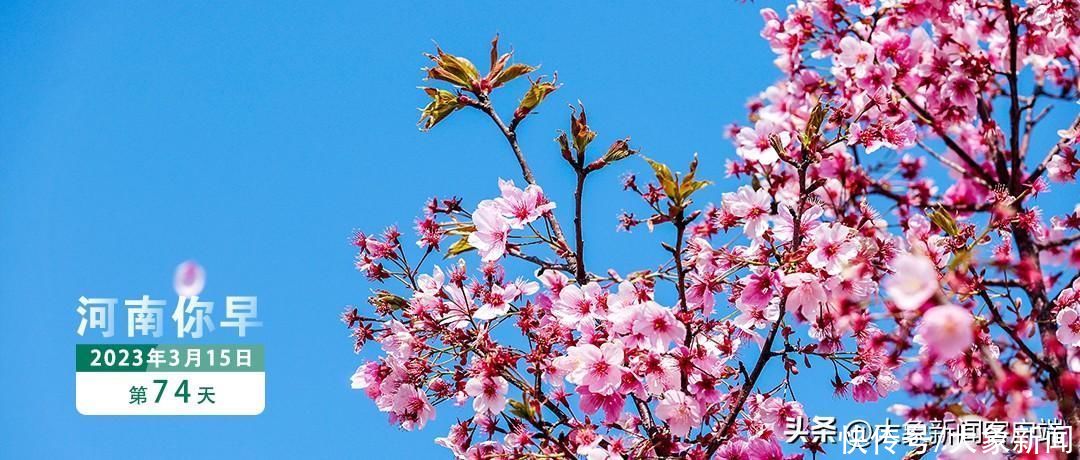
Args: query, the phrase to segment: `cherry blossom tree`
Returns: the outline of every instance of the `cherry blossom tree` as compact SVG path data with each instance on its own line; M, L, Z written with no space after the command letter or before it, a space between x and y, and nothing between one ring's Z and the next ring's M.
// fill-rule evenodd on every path
M377 235L355 233L356 267L369 279L382 284L363 309L348 307L342 317L359 350L372 340L382 349L378 359L362 364L351 379L396 426L421 430L444 404L464 406L468 414L436 441L457 458L612 458L775 459L824 452L813 441L785 446L786 423L808 416L791 388L803 367L820 365L836 370L831 385L836 397L855 405L905 392L907 403L891 410L906 421L963 418L1014 421L1050 416L1062 418L1080 436L1080 280L1080 206L1055 216L1040 210L1040 200L1078 200L1052 194L1053 186L1074 181L1080 164L1075 152L1080 123L1076 101L1080 52L1080 4L1073 0L989 1L897 0L802 0L780 12L763 8L763 36L775 54L781 77L748 104L748 120L726 129L734 147L723 173L742 182L715 204L698 204L694 195L709 184L694 157L683 172L641 156L626 137L598 149L583 106L571 109L569 131L557 133L555 145L576 181L572 203L554 203L546 196L517 140L517 130L559 85L491 44L490 65L484 73L469 60L437 49L427 73L429 104L422 109L421 130L432 129L460 110L477 110L490 118L520 165L520 178L492 181L492 198L473 204L457 198L431 198L409 238L392 227ZM622 184L638 208L617 217L620 230L671 227L673 240L659 241L667 260L642 260L638 271L623 273L587 263L582 207L585 181L629 157L644 158L649 178L626 175ZM527 90L508 117L495 108L492 95L528 79ZM1043 127L1054 107L1074 118L1069 126ZM762 378L769 366L783 370L777 381ZM1053 147L1037 152L1033 138Z

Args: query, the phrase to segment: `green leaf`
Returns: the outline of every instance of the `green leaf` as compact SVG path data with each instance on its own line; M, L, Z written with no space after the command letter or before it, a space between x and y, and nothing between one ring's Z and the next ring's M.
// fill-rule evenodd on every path
M517 417L527 420L534 420L534 414L530 405L510 398L507 403L510 407L509 412Z
M452 113L462 107L456 94L449 91L435 88L422 88L428 96L432 98L432 101L422 109L422 115L419 123L421 130L429 130Z
M469 234L473 233L476 229L475 224L467 222L461 222L453 224L455 225L448 229L447 233L451 235L458 235L467 237Z
M527 115L533 110L552 92L558 89L559 85L554 80L549 82L541 80L543 77L540 78L533 82L521 100L518 107L515 112L515 118L522 118Z
M959 230L955 220L952 215L939 206L938 208L930 211L927 214L930 220L949 235L955 237L959 234Z
M479 80L480 75L477 69L468 59L446 53L440 48L436 46L437 54L427 56L437 65L433 68L427 69L428 73L428 78L442 80L453 84L465 89L472 89L473 83Z
M453 257L474 249L468 242L468 236L461 236L463 237L448 248L444 257L444 258L448 258Z
M695 181L688 183L684 181L680 188L680 192L683 197L686 198L690 197L693 193L713 183L710 181Z
M680 193L676 183L676 178L667 165L653 160L643 155L642 156L651 166L666 195L674 202L678 203L681 199Z
M824 121L828 113L828 107L819 101L816 106L812 109L810 116L801 136L803 146L810 146L815 142L819 135Z
M681 199L689 198L694 192L712 183L709 181L695 181L694 178L695 177L698 164L698 158L696 152L689 166L689 171L682 179L679 189L679 194Z
M501 71L494 79L492 86L497 87L501 86L519 77L535 71L537 68L524 64L517 63L519 64L512 64Z
M368 300L371 305L378 306L382 306L392 311L402 310L408 306L408 302L402 297L385 290L378 290Z

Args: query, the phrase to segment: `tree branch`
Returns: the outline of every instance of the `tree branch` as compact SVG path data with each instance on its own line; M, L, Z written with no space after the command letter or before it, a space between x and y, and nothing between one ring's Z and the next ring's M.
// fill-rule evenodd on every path
M1013 9L1012 0L1004 0L1005 15L1009 30L1008 56L1009 62L1009 71L1007 75L1009 86L1010 106L1009 110L1010 128L1009 140L1011 159L1011 178L1008 184L1012 195L1019 193L1023 152L1019 148L1020 134L1021 112L1019 101L1017 58L1018 36L1018 27ZM1001 182L1005 182L1003 177Z
M975 174L988 183L992 184L997 182L986 172L984 168L975 161L956 141L951 138L928 111L919 105L901 88L895 86L895 91L923 118L927 121L930 126L949 148L954 152L966 163L970 170L969 172Z
M478 95L479 102L471 104L489 116L500 130L506 139L512 150L516 158L521 169L522 175L526 182L531 185L537 184L535 177L517 141L515 129L517 125L512 129L506 125L498 114L494 109L489 98L485 95ZM553 232L565 251L570 251L566 238L554 213L549 213L545 216L551 225ZM578 262L576 257L565 258L576 266Z
M1060 153L1061 150L1067 143L1063 141L1058 141L1051 149L1045 158L1041 161L1039 166L1029 175L1025 181L1025 183L1030 184L1044 173L1050 160L1055 156ZM1078 115L1071 124L1069 130L1076 130L1080 129L1080 115Z

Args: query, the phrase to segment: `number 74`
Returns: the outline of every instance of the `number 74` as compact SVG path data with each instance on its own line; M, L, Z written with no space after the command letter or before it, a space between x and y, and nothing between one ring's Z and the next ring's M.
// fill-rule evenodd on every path
M187 403L190 397L190 394L188 390L188 380L183 379L177 387L173 395L178 398L182 398L184 403ZM163 380L154 380L153 382L159 385L159 389L155 398L154 402L159 403L163 394L164 394L165 390L168 385L168 380L161 379Z

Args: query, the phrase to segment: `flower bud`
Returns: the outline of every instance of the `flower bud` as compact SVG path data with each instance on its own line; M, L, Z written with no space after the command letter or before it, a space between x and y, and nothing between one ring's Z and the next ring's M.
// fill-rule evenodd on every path
M637 153L637 150L630 148L629 143L630 138L628 137L624 139L616 140L609 148L607 152L603 157L604 161L608 163L612 163L626 158Z
M768 135L768 140L769 144L781 159L787 157L786 147L783 141L780 136L775 133Z
M626 158L637 153L637 150L631 149L628 143L630 137L623 139L617 140L611 145L606 153L600 158L591 163L586 169L592 171L600 169L610 164Z
M586 113L584 107L580 105L581 110L579 115L575 111L571 113L571 133L574 140L574 147L579 152L583 152L587 146L595 137L597 134L588 127Z
M571 150L570 149L568 137L566 132L560 132L556 139L556 141L560 146L561 153L564 159L572 164L574 163Z

